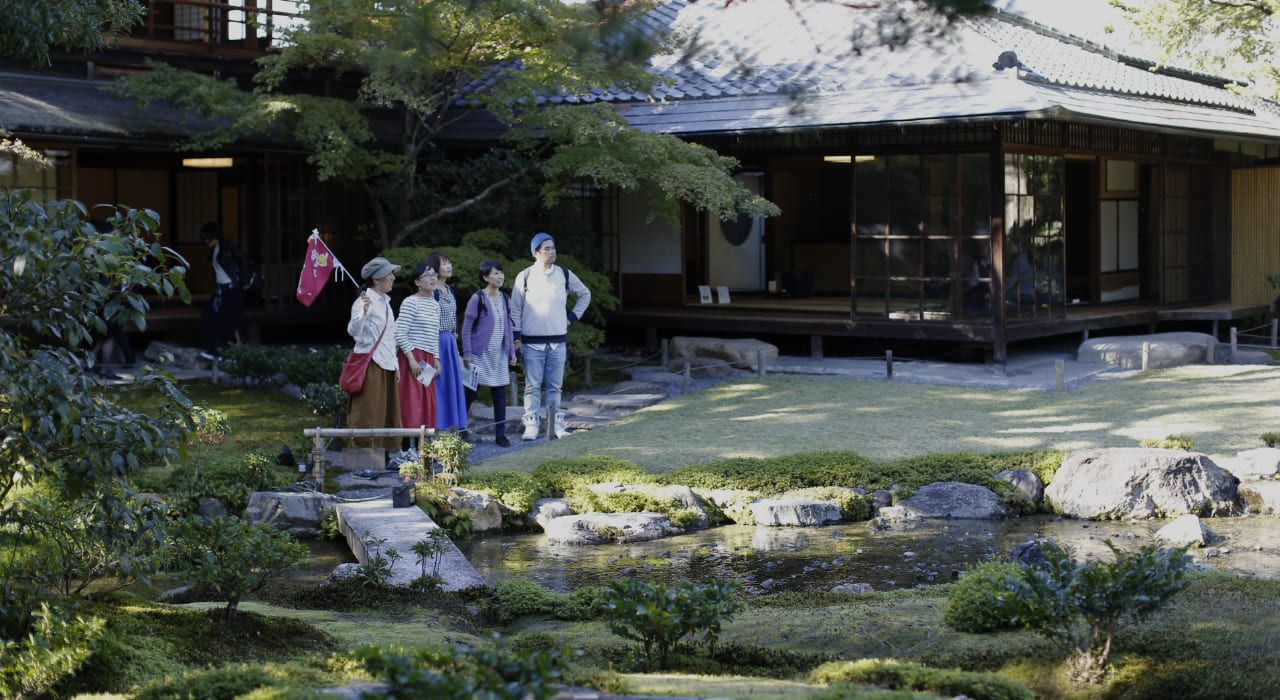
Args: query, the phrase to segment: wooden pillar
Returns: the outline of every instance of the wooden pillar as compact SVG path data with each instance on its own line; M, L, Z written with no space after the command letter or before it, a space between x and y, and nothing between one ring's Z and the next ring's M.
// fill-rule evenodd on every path
M1005 365L1007 361L1007 350L1005 330L1005 289L1003 281L1004 243L1004 226L1003 215L1005 206L1004 181L1004 155L1002 145L1002 132L997 124L996 146L990 153L989 174L991 189L991 221L990 230L992 263L991 268L991 315L993 350L993 361L999 365Z
M811 361L823 361L823 337L818 335L813 335L811 338Z

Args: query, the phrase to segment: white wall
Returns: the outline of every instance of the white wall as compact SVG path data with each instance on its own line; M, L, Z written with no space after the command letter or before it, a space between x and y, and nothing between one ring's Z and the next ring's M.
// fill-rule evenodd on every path
M656 274L681 274L681 237L678 224L660 216L655 216L652 221L646 221L649 211L647 199L641 192L622 192L619 197L619 214L620 268L621 273Z

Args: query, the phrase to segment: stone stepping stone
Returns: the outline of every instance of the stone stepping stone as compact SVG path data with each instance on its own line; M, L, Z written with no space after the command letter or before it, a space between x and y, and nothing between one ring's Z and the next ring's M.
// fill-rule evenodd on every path
M785 497L780 498L756 500L749 507L752 515L758 524L767 527L789 526L794 527L813 527L839 522L841 518L841 510L839 505L833 502L802 498Z
M684 379L681 374L668 371L663 368L645 368L642 370L634 370L629 373L633 381L649 384L678 387L683 385Z
M664 390L662 386L653 382L638 380L631 380L618 383L609 388L605 393L612 395L623 394L640 394L663 393Z
M372 554L364 540L366 532L370 537L387 540L380 546L384 553L388 548L394 548L405 556L392 573L389 583L393 585L405 585L421 574L410 548L440 527L419 507L393 508L390 498L372 501L339 504L335 506L339 528L358 560L363 564L371 558ZM455 591L486 586L484 579L450 540L441 559L439 574L444 580L443 591Z
M595 394L580 394L574 397L574 402L587 403L604 409L621 408L640 409L660 402L666 398L665 394L652 393L654 394L619 394L615 395Z
M566 418L566 426L571 430L589 430L614 423L613 419L593 416L582 416L572 415Z
M682 533L680 529L675 527L663 513L591 513L552 518L544 526L547 539L554 543L581 545L591 545L647 541Z

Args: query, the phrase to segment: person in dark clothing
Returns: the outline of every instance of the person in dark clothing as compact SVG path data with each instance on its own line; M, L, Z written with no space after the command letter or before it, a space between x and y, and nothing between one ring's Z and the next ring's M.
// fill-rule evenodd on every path
M210 222L201 227L201 239L211 249L210 262L214 272L215 284L213 293L202 313L201 332L201 346L210 352L215 352L231 340L237 340L244 313L244 296L243 285L247 277L247 261L236 245L223 239L221 229L217 223Z

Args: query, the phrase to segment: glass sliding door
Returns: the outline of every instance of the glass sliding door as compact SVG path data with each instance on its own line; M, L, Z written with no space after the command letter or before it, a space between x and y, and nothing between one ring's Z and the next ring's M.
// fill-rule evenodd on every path
M854 209L854 313L859 316L883 317L895 320L949 320L990 315L990 196L988 155L982 154L881 155L855 156Z
M1065 315L1065 279L1064 274L1065 228L1063 222L1064 159L1058 156L1019 154L1005 154L1005 215L1004 274L1006 317L1009 321Z

